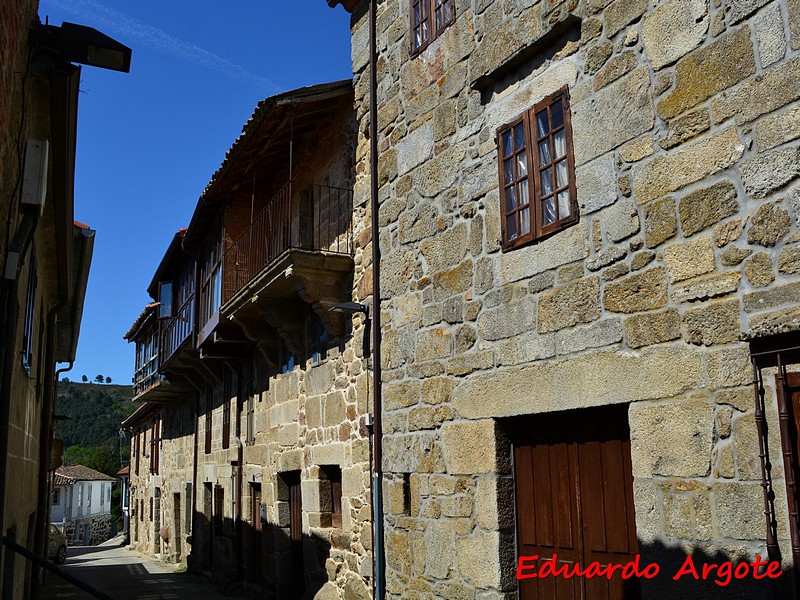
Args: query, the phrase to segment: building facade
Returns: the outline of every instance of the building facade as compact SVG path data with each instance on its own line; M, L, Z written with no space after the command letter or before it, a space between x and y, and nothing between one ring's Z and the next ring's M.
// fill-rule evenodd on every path
M148 292L153 300L125 336L137 345L136 398L143 405L123 424L131 430L131 542L143 552L158 554L210 575L224 589L241 589L257 597L292 598L369 593L371 535L369 502L368 373L364 343L365 315L330 311L340 303L362 302L370 292L365 249L369 241L364 200L354 197L356 139L352 83L347 81L294 90L261 102L199 201L189 226L176 234L154 276Z
M111 489L116 479L81 465L62 466L55 470L53 477L50 520L65 534L69 545L95 545L110 539L112 530L111 513Z
M795 480L798 461L794 388L797 357L798 262L800 7L796 1L673 0L657 3L622 0L546 1L387 0L377 4L377 77L382 327L387 598L749 597L791 596L800 559ZM563 564L656 563L661 575L648 578L516 578L519 556L530 556L528 574L556 555ZM726 587L688 577L672 578L689 555L700 562L779 560L785 571L777 580L735 580ZM359 133L367 130L369 91L369 2L341 2L352 14L352 51ZM368 138L359 135L356 172L369 171Z
M37 18L38 1L4 2L0 10L0 218L3 224L0 233L0 331L3 337L0 348L0 531L4 542L0 547L0 594L7 599L36 597L36 570L30 562L20 557L18 545L46 559L50 501L50 474L59 462L53 459L53 410L55 399L56 363L74 362L95 231L75 220L73 191L78 94L81 68L70 61L88 63L86 55L74 56L86 47L85 32L100 33L73 24L73 46L65 49L59 27L41 24ZM95 40L102 47L113 39Z

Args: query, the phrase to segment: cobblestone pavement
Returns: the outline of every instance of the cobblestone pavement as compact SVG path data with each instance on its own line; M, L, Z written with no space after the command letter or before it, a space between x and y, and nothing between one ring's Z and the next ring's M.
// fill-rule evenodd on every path
M87 583L116 600L217 600L225 597L217 592L212 584L200 576L176 572L174 565L166 564L154 558L144 556L120 544L89 547L74 547L69 549L67 562L61 567L71 575ZM41 591L41 598L45 600L56 599L93 600L93 597L52 573L47 573L45 584Z

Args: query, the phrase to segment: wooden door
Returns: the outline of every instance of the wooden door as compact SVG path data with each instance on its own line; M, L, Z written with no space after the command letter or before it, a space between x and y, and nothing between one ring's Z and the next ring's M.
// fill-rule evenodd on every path
M252 536L251 559L252 579L256 584L261 584L262 574L262 536L261 503L262 499L261 490L261 483L251 483L251 510Z
M638 551L634 516L627 405L534 416L519 420L513 428L518 542L518 556L538 556L537 567L557 554L557 566L580 564L582 570L593 562L619 564L632 560ZM524 600L569 599L597 599L632 600L639 597L639 585L636 579L622 580L618 573L609 581L604 577L553 577L520 580L520 598Z
M285 473L285 480L288 487L289 495L291 564L292 582L293 593L300 597L305 588L304 579L303 545L302 532L302 501L299 470Z

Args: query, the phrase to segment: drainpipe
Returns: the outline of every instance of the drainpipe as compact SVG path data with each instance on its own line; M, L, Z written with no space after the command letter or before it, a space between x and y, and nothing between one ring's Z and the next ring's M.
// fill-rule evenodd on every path
M369 1L370 77L369 125L370 143L371 230L372 234L373 304L372 332L373 346L373 361L374 465L372 490L374 539L373 550L373 558L374 596L375 600L382 600L385 596L384 519L383 507L382 444L381 343L380 263L378 178L377 111L377 77L376 0Z

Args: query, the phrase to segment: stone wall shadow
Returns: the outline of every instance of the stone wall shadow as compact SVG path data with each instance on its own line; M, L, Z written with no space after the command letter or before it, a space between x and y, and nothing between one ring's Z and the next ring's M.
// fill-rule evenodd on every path
M213 584L220 593L231 596L275 600L311 600L328 580L325 561L330 557L331 541L322 535L304 533L296 554L287 529L270 523L262 523L260 532L256 531L252 524L244 520L235 523L230 519L225 519L222 526L222 535L217 535L214 524L201 513L196 512L187 562L189 572L210 576ZM296 557L302 555L300 566L295 563Z
M702 565L713 563L719 565L731 561L734 572L736 567L743 562L752 562L752 557L748 556L744 546L739 557L712 547L702 549L694 548L689 554L681 547L671 547L659 542L643 544L640 540L639 547L642 565L654 563L660 566L659 574L652 579L641 579L641 597L647 600L670 600L687 599L710 600L718 599L733 600L796 600L796 571L792 568L781 571L781 575L775 579L765 578L758 580L753 577L753 568L749 568L747 576L741 579L731 576L727 585L721 585L715 582L725 583L728 578L719 576L716 570L711 570L707 579L702 579ZM701 579L696 581L691 574L682 575L678 580L674 579L686 562L689 555ZM633 590L629 598L626 593L626 600L632 600L640 596ZM759 572L764 576L764 567Z

